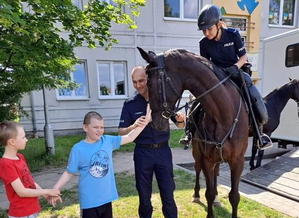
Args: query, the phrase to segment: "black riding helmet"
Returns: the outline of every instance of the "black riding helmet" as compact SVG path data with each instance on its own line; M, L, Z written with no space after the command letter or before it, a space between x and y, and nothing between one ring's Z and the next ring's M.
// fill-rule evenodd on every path
M209 28L220 21L222 18L222 16L220 10L217 6L210 4L203 7L198 18L198 26L199 30L205 30Z

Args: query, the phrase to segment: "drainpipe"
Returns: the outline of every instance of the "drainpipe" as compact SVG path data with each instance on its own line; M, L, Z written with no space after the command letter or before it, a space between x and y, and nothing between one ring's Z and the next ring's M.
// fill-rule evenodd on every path
M34 96L33 91L30 91L30 96L31 108L32 118L33 130L34 138L38 138L37 130L36 115L35 109Z
M48 115L48 107L46 95L45 85L43 85L43 90L42 88L43 93L44 107L45 123L44 130L45 144L47 153L52 154L50 155L55 155L55 149L54 138L53 129L50 123Z

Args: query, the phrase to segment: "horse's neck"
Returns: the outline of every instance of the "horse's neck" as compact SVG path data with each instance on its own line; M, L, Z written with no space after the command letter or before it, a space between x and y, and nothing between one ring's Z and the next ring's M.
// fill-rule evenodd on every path
M222 84L218 85L219 81L217 79L210 83L213 85L206 85L208 86L203 85L203 87L199 87L199 85L189 87L191 92L196 98L198 103L199 102L206 113L211 115L218 121L216 122L224 124L227 123L231 123L231 119L234 119L235 114L233 110L238 110L238 105L241 100L236 89L230 85L226 86ZM232 113L226 113L229 107L232 111ZM235 107L231 108L232 107L231 105L235 105ZM225 99L225 101L222 100Z
M291 99L293 93L291 92L290 91L290 86L286 87L281 87L281 88L276 90L272 92L264 98L264 99L269 106L271 105L271 107L275 107L277 112L280 113L281 113L284 108L289 100L290 99Z

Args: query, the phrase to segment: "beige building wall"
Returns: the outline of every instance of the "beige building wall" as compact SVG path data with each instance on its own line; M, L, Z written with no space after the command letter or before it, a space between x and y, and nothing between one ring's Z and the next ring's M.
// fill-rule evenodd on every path
M45 90L48 107L48 116L55 135L60 134L73 133L81 130L83 117L89 111L93 110L99 112L104 118L106 131L116 131L118 126L121 111L123 103L127 98L135 95L135 90L132 84L130 74L133 67L141 64L145 64L136 47L139 46L146 50L150 50L159 53L172 48L184 48L198 53L198 41L202 35L197 29L197 20L192 20L184 21L176 19L164 18L164 2L160 0L146 1L146 6L141 8L139 17L135 18L138 28L134 30L128 30L125 26L113 25L111 32L119 43L114 45L108 52L101 48L89 49L83 46L75 50L77 57L82 60L86 60L87 66L88 85L89 95L88 99L80 100L57 100L56 90ZM115 61L125 61L127 67L125 75L127 96L119 98L101 98L98 91L99 83L97 72L97 62L102 60ZM45 123L44 108L44 104L42 91L35 91L23 97L22 104L29 116L21 119L22 124L28 132L37 131L38 135L42 136Z
M134 96L135 92L131 81L130 74L132 68L137 65L145 63L136 48L138 46L146 50L150 50L159 53L172 48L183 48L195 52L199 52L198 47L198 42L202 35L201 31L197 31L197 19L189 20L166 18L164 16L164 1L160 0L147 0L145 7L141 8L139 17L135 18L138 28L134 30L129 30L124 26L113 25L111 32L115 38L119 41L119 44L114 45L110 51L105 51L101 48L91 49L84 47L77 48L75 52L79 59L85 60L87 65L87 80L89 95L87 99L81 100L57 100L56 90L46 90L46 97L49 111L48 116L55 134L60 134L73 133L81 129L83 117L88 111L94 110L103 115L105 121L106 131L115 131L118 126L121 109L126 98ZM258 6L250 16L247 10L241 11L237 4L238 0L199 0L199 5L198 12L206 4L212 3L216 4L220 7L225 7L228 16L232 15L238 17L246 17L249 22L254 22L254 29L251 29L247 36L249 41L252 42L254 47L248 49L249 56L252 56L251 62L256 63L255 70L257 72L254 77L259 77L259 61L261 51L260 44L260 40L278 32L288 31L285 29L269 27L266 15L268 10L269 0L260 1ZM127 95L123 97L113 98L107 97L103 98L99 96L99 84L97 72L97 62L102 60L115 61L122 61L126 62L125 78ZM21 119L26 131L30 132L37 131L38 135L43 135L43 128L45 124L44 108L44 104L42 91L35 91L23 97L22 104L29 116ZM296 25L298 25L298 15L296 15Z

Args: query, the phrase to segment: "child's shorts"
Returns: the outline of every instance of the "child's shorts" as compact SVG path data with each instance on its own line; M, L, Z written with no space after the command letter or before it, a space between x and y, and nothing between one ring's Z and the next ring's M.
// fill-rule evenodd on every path
M28 216L16 217L12 216L8 216L8 218L38 218L38 213L36 213Z

